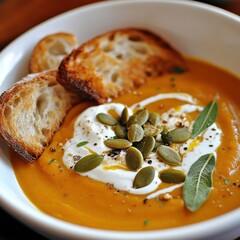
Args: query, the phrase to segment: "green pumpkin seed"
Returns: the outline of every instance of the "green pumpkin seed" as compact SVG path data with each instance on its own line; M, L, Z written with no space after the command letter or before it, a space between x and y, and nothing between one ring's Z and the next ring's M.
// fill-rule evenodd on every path
M139 124L140 126L144 125L147 121L149 116L149 112L145 109L140 109L142 110L139 110L130 117L127 123L127 125L128 129L131 125L135 124Z
M156 151L159 146L164 144L163 141L155 141L155 145L154 146L153 151Z
M127 124L127 128L129 128L131 125L136 124L137 124L137 119L138 119L136 115L133 115L129 117L129 121L128 119L126 126Z
M136 189L144 187L150 184L153 180L155 175L155 171L153 167L151 166L147 166L149 167L142 168L136 175L133 182L133 188L137 188Z
M130 126L128 130L127 136L128 136L129 141L134 142L138 142L142 140L144 135L144 131L140 125L138 124L134 124Z
M101 123L106 125L113 126L117 124L118 122L117 120L110 115L105 113L100 113L96 115L97 118L100 123L101 121Z
M181 164L181 158L177 151L176 152L173 148L163 145L162 145L158 147L156 151L161 160L166 163L173 166Z
M184 128L178 128L174 129L171 131L167 133L172 139L172 142L177 143L185 142L187 140L191 137L191 132L187 130L187 129L183 127Z
M135 171L136 171L142 167L143 159L142 153L136 148L135 147L131 147L127 150L126 157L126 164L130 170Z
M160 115L158 113L154 112L150 112L149 115L148 121L153 125L156 126L158 123L160 119Z
M144 109L140 109L142 110L139 110L135 113L133 114L137 116L138 120L138 124L141 126L146 123L149 117L149 113L148 110Z
M168 169L166 170L165 170L159 173L159 178L163 181L161 182L170 183L181 183L185 181L186 175L183 171L179 170L172 169Z
M139 142L135 144L136 148L142 153L144 159L147 158L152 151L155 145L155 139L151 136L147 136L145 137Z
M104 141L104 144L109 147L112 148L120 149L124 149L129 147L133 144L132 143L125 139L108 139Z
M105 156L96 154L91 154L82 158L75 164L74 169L76 172L80 172L82 173L90 171L94 169L101 164Z
M165 143L163 144L169 145L173 142L172 137L172 136L167 133L162 133L161 135L162 141Z
M126 124L129 119L129 112L127 107L125 107L122 112L120 119L120 121L122 124Z
M116 124L115 129L114 127L114 131L117 137L124 139L127 137L127 131L126 127L123 126L119 124Z
M148 122L144 124L144 135L147 136L154 136L158 135L161 131L162 130Z

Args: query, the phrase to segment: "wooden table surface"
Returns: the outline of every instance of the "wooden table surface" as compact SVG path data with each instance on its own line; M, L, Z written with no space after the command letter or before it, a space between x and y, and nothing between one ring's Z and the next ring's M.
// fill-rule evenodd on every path
M100 2L102 0L0 0L0 50L6 46L13 40L20 35L34 26L44 21L61 13L72 9L78 7L96 2ZM0 209L0 240L26 239L37 240L45 240L45 238L38 234L33 231L16 220L3 210ZM232 12L240 15L240 0L203 0L202 2L213 4Z

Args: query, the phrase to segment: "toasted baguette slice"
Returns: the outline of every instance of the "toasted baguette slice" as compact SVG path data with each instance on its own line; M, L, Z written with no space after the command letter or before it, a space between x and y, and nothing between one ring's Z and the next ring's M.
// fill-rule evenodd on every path
M67 112L72 105L71 95L56 81L56 74L57 70L50 70L35 74L29 74L6 91L0 96L0 135L6 143L22 156L26 160L30 162L38 158L49 144L54 134L62 122Z
M41 39L36 45L31 55L30 62L30 72L33 73L41 72L45 70L56 69L57 69L60 63L64 56L70 53L78 44L78 42L76 38L73 34L62 32L58 32L60 33L56 33L48 35Z
M165 40L153 33L145 30L129 28L130 29L120 29L103 34L85 43L78 48L74 50L63 59L59 67L57 77L57 81L65 87L68 91L78 93L85 94L101 103L107 102L110 98L114 98L132 89L141 85L150 77L155 77L165 73L169 73L173 72L175 68L186 70L187 66L181 54L168 44Z

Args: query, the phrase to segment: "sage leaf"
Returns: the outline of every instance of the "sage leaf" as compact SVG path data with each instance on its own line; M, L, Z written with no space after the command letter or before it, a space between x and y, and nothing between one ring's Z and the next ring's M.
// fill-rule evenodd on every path
M216 120L218 112L218 106L215 100L213 100L206 106L204 108L197 117L193 125L192 135L192 139L193 138L197 137L200 133L213 124Z
M75 146L79 147L83 146L89 143L87 142L89 141L82 141L84 142L80 142Z
M204 202L208 197L210 193L212 186L212 175L215 165L215 158L213 154L211 153L212 154L207 154L202 156L191 166L187 175L185 181L183 188L183 199L185 203L187 209L193 212L197 210Z

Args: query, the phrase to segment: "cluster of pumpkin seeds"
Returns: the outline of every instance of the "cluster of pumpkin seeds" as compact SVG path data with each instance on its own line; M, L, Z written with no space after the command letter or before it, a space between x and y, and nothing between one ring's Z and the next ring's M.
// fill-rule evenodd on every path
M178 127L170 131L165 131L163 126L160 121L160 115L155 112L150 112L146 109L140 109L130 116L127 106L123 110L119 120L117 120L109 114L104 113L100 113L96 116L99 122L112 127L117 137L115 138L108 139L104 141L105 145L114 149L126 149L126 164L130 171L138 171L133 182L133 188L141 188L147 186L154 180L155 170L152 166L149 166L142 168L143 161L150 155L150 153L155 151L160 160L171 166L181 165L181 157L178 152L171 147L171 143L183 143L191 137L191 133L184 127ZM179 183L185 181L185 173L180 170L169 169L160 172L159 177L163 182L170 183ZM157 141L156 136L160 134L161 132L161 141Z

